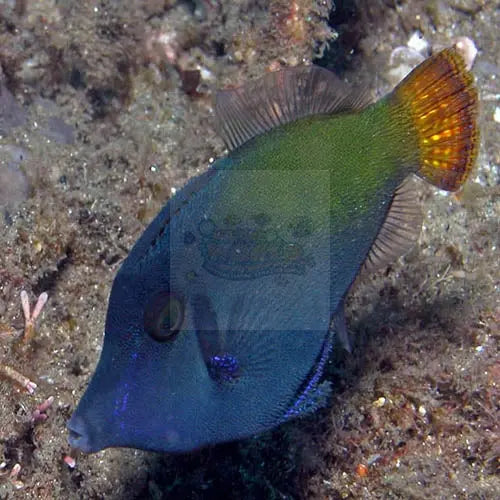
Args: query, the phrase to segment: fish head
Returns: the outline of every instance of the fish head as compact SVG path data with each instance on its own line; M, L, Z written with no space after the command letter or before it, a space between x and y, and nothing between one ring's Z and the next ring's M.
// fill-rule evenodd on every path
M329 310L326 273L300 261L297 250L272 267L265 259L259 258L252 263L216 257L244 234L251 239L260 238L280 246L279 238L266 238L263 233L235 231L218 235L219 247L213 242L214 222L203 217L172 220L152 249L151 234L159 234L158 221L165 218L164 211L141 238L116 276L110 295L102 353L92 380L68 424L70 445L89 453L108 447L125 447L172 452L188 451L210 444L243 438L269 429L315 405L318 363L324 363L327 341ZM317 283L304 295L304 285L314 279ZM321 303L327 309L317 314Z

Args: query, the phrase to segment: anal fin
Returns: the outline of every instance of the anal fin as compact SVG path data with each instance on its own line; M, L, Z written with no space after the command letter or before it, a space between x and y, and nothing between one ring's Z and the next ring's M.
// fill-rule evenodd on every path
M385 220L371 248L363 265L363 270L372 271L384 266L392 262L412 248L419 236L422 223L422 213L420 208L414 183L416 183L412 177L405 179L396 190L394 195Z
M352 352L352 348L350 340L348 331L347 330L344 312L344 306L343 301L338 307L335 313L332 318L333 328L337 342L339 342L344 349L350 353Z

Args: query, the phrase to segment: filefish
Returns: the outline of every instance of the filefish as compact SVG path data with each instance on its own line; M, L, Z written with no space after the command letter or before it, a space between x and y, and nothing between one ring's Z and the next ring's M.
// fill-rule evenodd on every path
M374 104L345 87L330 71L317 67L301 67L272 72L246 86L218 92L215 107L219 129L230 152L174 195L140 237L115 277L110 295L102 352L95 373L68 425L70 445L89 453L108 447L127 447L168 452L180 452L255 435L327 404L331 386L321 378L332 349L350 348L344 318L344 298L359 272L382 266L404 253L417 239L422 218L410 178L415 174L443 190L458 191L472 169L478 150L477 95L472 78L457 48L448 48L432 56L411 72L393 91Z

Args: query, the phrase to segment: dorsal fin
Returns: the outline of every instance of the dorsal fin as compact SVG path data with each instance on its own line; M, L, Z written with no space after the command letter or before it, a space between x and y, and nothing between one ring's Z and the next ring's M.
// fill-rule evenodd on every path
M350 91L345 83L328 70L316 66L288 68L267 74L258 79L238 88L217 91L215 107L218 131L230 150L237 148L252 138L277 126L285 124L309 115L335 113L362 108L368 104L370 100L368 94Z
M363 270L372 271L390 263L408 251L415 243L419 236L422 223L422 213L418 201L413 178L409 177L398 187L395 193L385 220L373 244L363 265Z

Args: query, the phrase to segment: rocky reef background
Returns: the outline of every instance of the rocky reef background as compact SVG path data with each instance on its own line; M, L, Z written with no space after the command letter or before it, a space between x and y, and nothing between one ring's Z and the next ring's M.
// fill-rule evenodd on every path
M0 0L0 362L17 369L39 385L33 396L5 381L0 381L0 498L112 498L277 498L449 498L482 499L499 497L499 443L499 235L500 9L492 0L349 0L230 0L35 1ZM462 35L471 39L479 51L473 70L481 98L481 147L477 168L466 188L456 196L422 185L421 196L426 215L419 243L408 255L373 275L360 277L349 296L348 320L354 340L354 354L338 353L329 365L328 376L336 385L332 405L309 418L294 422L259 437L178 456L112 449L91 455L75 455L76 467L68 467L65 424L89 380L100 351L107 299L114 274L135 240L173 192L225 151L213 128L213 89L241 83L270 69L313 62L329 68L354 85L368 87L376 99L391 89L410 69L430 53L450 45ZM15 338L24 329L19 296L24 288L33 300L44 290L50 295L30 349L17 350ZM46 421L33 422L33 409L50 396L55 397Z

